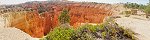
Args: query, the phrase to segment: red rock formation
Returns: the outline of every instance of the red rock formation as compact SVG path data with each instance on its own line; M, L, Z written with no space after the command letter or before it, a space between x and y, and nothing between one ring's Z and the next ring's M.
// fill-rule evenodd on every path
M76 3L72 2L49 2L51 3L47 2L40 2L42 3L36 2L30 2L32 3L28 3L22 4L23 8L32 8L34 11L35 9L35 11L27 13L26 12L25 18L19 19L21 20L23 20L16 23L14 22L11 23L15 23L11 25L24 31L34 37L43 37L41 36L45 35L51 30L59 24L58 19L58 18L61 13L62 9L69 9L70 21L71 19L70 25L73 26L75 27L73 28L77 28L78 25L80 25L80 23L102 23L104 18L107 16L111 15L110 12L111 12L111 8L107 8L107 6L110 4L105 4L89 3L80 3L74 2ZM37 12L41 10L46 10L41 13L39 13ZM26 24L24 23L29 22ZM41 8L43 9L38 9ZM22 17L24 16L19 16Z
M43 20L41 16L35 11L32 12L24 13L17 14L19 13L13 13L9 15L13 15L11 17L13 18L9 20L11 20L11 26L14 27L18 28L22 30L30 35L34 37L40 37L44 36L44 34L43 30L44 32L43 28L44 24L43 26ZM23 15L20 15L21 14ZM18 16L17 17L17 15L18 15Z

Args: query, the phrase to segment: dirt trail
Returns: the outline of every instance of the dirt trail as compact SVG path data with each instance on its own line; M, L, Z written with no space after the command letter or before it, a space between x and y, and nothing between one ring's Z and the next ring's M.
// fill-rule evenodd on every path
M124 17L115 19L116 23L117 23L121 26L125 26L123 27L130 29L136 33L138 34L136 35L139 40L150 40L150 21L147 20L141 17L138 17L138 19L133 16L131 17ZM144 20L141 20L142 19Z

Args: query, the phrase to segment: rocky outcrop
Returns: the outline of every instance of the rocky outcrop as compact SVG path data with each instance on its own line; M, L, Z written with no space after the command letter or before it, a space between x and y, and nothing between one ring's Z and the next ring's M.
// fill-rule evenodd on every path
M10 21L11 26L15 26L15 27L20 29L29 34L33 37L43 37L41 36L45 35L51 30L55 27L58 26L59 22L58 23L58 18L61 13L63 9L67 9L69 10L70 20L71 20L70 25L74 27L75 28L77 28L79 24L80 25L82 23L102 23L104 18L107 16L109 16L113 13L111 13L111 9L113 9L110 4L99 3L89 2L64 2L58 1L60 2L52 1L48 1L50 2L45 1L39 2L35 1L37 2L29 2L21 4L19 4L22 9L25 9L18 12L25 11L26 11L25 13L21 13L23 15L19 15L21 14L19 13L13 13L8 15L18 15L20 16L9 16L13 18L9 19Z

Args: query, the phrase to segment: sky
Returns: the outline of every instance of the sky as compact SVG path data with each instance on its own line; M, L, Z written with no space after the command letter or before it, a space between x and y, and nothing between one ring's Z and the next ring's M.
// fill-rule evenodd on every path
M13 4L17 4L26 2L31 1L46 1L44 0L0 0L0 5L9 4L7 5Z
M148 0L82 0L82 1L93 2L106 3L124 3L129 2L141 4L146 4L150 1ZM75 0L76 1L80 1L81 0ZM71 1L75 1L74 0L71 0Z
M129 2L141 4L146 4L150 1L148 0L69 0L72 1L77 1L82 2L83 1L88 2L92 2L105 3L124 3ZM13 4L17 4L26 2L31 1L47 1L45 0L0 0L0 5L9 4L7 5Z

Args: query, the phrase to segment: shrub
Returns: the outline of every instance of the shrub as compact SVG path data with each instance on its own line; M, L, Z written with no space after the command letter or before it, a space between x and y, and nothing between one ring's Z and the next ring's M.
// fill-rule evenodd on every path
M87 25L83 25L78 28L75 32L75 36L72 37L72 40L96 40L96 36L97 38L96 33L96 32L101 29L103 29L103 27L99 25L93 25L85 24Z
M74 29L70 28L57 27L55 28L54 29L54 30L49 33L46 38L48 40L63 40L61 39L66 40L70 40L71 38L74 34Z
M95 40L99 39L108 40L135 40L135 37L133 35L135 34L133 32L129 30L123 29L124 28L119 26L119 25L112 21L108 22L106 22L100 25L92 25L88 24L80 26L80 27L75 30L71 28L59 27L54 28L54 30L49 33L45 38L42 39L46 40Z
M131 11L123 11L121 14L125 15L125 17L129 17L132 13Z

